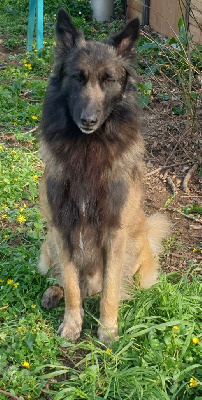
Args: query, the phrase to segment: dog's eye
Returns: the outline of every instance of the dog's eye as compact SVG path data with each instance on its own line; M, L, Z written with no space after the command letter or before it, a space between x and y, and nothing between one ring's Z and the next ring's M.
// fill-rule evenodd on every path
M80 73L73 75L73 78L78 82L84 83L86 79L84 74L83 73Z
M103 76L102 79L102 83L105 85L109 85L113 83L114 82L115 82L114 78L110 76L107 74Z

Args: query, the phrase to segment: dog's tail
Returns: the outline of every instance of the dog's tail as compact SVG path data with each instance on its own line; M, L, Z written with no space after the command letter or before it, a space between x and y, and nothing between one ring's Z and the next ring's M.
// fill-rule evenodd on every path
M157 213L147 218L146 223L147 236L149 241L150 246L153 254L153 256L157 257L163 250L163 245L162 243L165 238L171 233L171 224L167 217L161 214Z

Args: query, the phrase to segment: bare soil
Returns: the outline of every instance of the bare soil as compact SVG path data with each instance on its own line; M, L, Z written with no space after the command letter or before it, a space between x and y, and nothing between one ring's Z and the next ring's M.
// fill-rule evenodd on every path
M200 178L200 167L199 163L201 155L200 145L202 113L201 104L198 105L197 114L197 124L187 126L186 116L178 116L173 114L170 101L160 101L157 96L153 96L149 105L149 109L143 111L143 116L144 134L146 149L146 163L147 169L145 179L145 207L148 214L159 211L165 213L172 223L172 236L166 252L166 256L162 258L162 265L164 272L178 271L182 272L201 264L202 258L202 223L201 214L198 213L190 214L183 213L187 206L197 205L202 207L202 192L201 190L202 178ZM184 179L193 166L195 170L191 175L185 191L183 188Z

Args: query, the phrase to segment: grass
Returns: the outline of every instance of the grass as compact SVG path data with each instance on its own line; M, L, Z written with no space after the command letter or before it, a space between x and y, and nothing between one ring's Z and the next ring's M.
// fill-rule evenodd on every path
M45 31L43 52L39 58L35 52L26 55L25 43L27 10L28 2L18 1L5 0L1 2L0 19L5 48L12 51L8 61L1 61L0 113L1 117L0 158L0 289L1 293L0 304L0 400L17 397L21 400L110 399L151 399L200 400L201 379L199 357L201 348L200 283L197 274L199 266L190 261L191 270L185 276L175 273L161 276L158 284L146 291L136 287L132 299L121 304L119 315L120 340L110 349L100 344L96 336L99 304L99 297L84 301L85 314L82 338L75 344L57 336L56 332L65 305L61 305L55 310L47 312L40 307L41 297L44 291L52 282L52 278L44 279L37 273L36 268L41 244L45 236L44 225L40 214L38 202L38 185L43 169L38 152L38 140L36 134L41 114L42 102L51 68L52 50L54 39L53 29L59 2L52 1L46 4L44 25ZM84 29L86 35L101 38L105 37L110 29L114 30L123 25L123 21L114 20L111 24L97 24L90 20L90 12L85 1L67 4L77 24ZM150 95L151 84L144 89L146 96ZM82 16L78 13L81 8Z

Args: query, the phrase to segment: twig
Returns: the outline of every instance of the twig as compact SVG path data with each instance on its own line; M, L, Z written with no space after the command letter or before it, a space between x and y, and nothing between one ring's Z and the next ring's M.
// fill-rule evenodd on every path
M198 164L194 164L188 172L185 177L182 184L182 188L187 194L188 192L188 183L190 180L193 174L197 169L198 168Z
M146 176L151 176L158 172L159 172L164 169L169 169L169 168L185 164L187 164L187 162L183 162L185 163L177 163L169 165L165 165L158 168L146 174Z
M0 393L8 397L12 398L16 400L20 400L20 398L19 397L14 395L11 393L0 389Z
M177 194L177 191L173 181L170 177L167 177L166 179L167 183L171 189L172 194L175 195Z
M38 126L28 131L22 132L23 135L30 133L31 133L35 132L38 128Z
M61 351L69 360L75 367L76 365L76 364L73 360L68 354L68 353L63 350L61 346L59 346L59 348Z
M179 214L188 219L198 223L202 224L202 220L196 218L183 213L183 212L180 211L174 208L174 209L169 208L168 210L171 211L179 213Z

